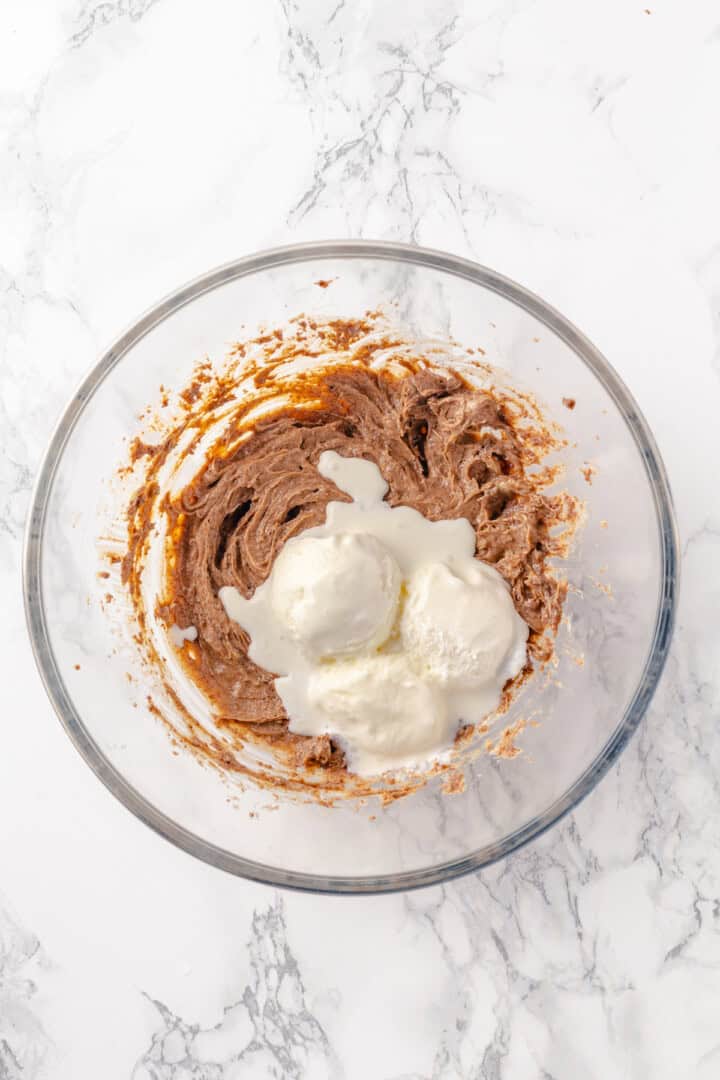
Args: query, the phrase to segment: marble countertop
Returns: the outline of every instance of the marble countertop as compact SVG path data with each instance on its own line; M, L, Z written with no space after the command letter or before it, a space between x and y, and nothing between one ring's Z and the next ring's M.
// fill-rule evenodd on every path
M401 1080L715 1079L720 1073L720 629L720 503L716 492L720 457L720 150L715 103L720 93L720 12L713 1L617 0L592 6L569 0L425 0L412 15L378 0L35 0L5 0L0 15L0 560L4 617L0 628L5 687L0 770L0 1076L18 1080L206 1080L284 1077ZM683 589L673 653L648 717L617 766L578 810L541 840L480 875L409 895L354 899L287 894L232 878L178 851L135 820L95 779L65 736L41 688L25 633L20 580L22 534L32 480L55 420L76 384L107 342L155 299L214 264L281 242L343 236L409 240L475 258L522 282L559 308L594 340L627 381L654 429L673 484L683 545Z

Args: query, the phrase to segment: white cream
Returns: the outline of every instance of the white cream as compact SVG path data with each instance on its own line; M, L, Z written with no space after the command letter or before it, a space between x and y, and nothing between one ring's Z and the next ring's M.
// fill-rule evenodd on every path
M499 675L505 679L508 671L517 671L519 660L515 650L519 644L524 661L526 637L517 634L517 614L512 604L507 604L507 586L497 572L474 558L470 563L451 569L443 563L424 564L414 573L408 583L408 598L401 621L401 633L403 646L418 668L443 686L459 688L487 685Z
M168 629L169 636L173 644L178 648L182 648L186 641L193 642L197 640L198 634L196 627L192 626L185 628L181 628L174 624Z
M442 692L435 686L415 673L401 652L384 655L364 656L320 666L310 675L307 687L307 700L310 707L308 726L316 733L341 731L344 744L350 749L353 770L363 775L424 762L447 745L448 733L453 727Z
M346 655L379 647L386 641L396 619L401 582L400 571L393 557L372 534L338 533L323 537L302 535L284 546L274 563L270 596L274 614L287 628L305 654L312 659ZM351 583L362 586L361 599Z
M331 734L345 750L349 768L363 776L423 764L449 750L460 723L475 723L497 707L504 683L525 665L528 628L514 608L507 585L495 569L474 559L475 533L466 519L431 522L411 507L391 507L382 500L388 487L375 464L328 451L321 455L318 468L354 501L328 503L325 522L286 542L267 580L248 601L232 586L218 591L226 612L250 634L250 659L276 675L276 688L290 719L290 731L304 735ZM403 585L404 605L397 603Z

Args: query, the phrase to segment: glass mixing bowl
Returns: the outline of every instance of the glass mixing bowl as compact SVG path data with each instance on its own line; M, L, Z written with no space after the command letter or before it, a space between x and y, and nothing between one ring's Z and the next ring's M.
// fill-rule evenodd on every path
M277 885L336 893L384 892L435 883L487 866L541 834L585 797L617 758L648 707L668 652L677 592L678 547L668 481L652 435L627 389L603 357L566 319L528 291L489 269L443 253L397 244L366 242L331 242L288 247L252 256L212 271L162 301L118 339L83 382L57 426L38 476L26 537L25 601L33 648L48 694L72 741L103 783L138 817L181 848L227 871ZM536 676L516 701L507 720L533 712L542 722L523 731L522 754L511 760L482 756L465 766L465 792L445 796L438 778L419 792L386 807L341 804L331 808L277 798L254 788L232 791L218 774L173 749L162 725L140 706L107 615L88 599L97 596L98 504L145 406L157 399L159 386L181 387L199 358L222 359L231 343L258 324L281 325L298 312L321 318L357 316L390 303L416 338L440 337L485 350L485 359L543 402L549 416L563 425L569 441L562 485L586 501L588 515L565 568L570 586L553 679Z

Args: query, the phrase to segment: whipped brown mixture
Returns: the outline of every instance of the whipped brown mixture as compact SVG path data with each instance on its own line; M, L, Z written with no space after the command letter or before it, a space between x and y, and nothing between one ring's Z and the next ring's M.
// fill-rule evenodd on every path
M129 508L129 546L122 573L138 606L138 579L154 510L161 509L168 521L167 581L156 611L167 627L195 627L198 637L178 650L185 670L213 704L220 725L242 744L244 739L261 740L296 768L318 767L334 775L345 772L343 754L328 735L317 738L293 735L270 673L256 666L247 655L249 637L226 615L217 590L230 584L247 597L266 579L284 542L324 520L328 501L349 499L317 471L317 460L325 449L375 462L389 486L388 503L413 507L431 520L465 517L475 527L477 557L495 566L508 582L516 608L531 628L529 655L540 661L548 658L561 615L566 586L551 570L549 559L566 553L569 532L577 519L578 505L567 493L547 494L557 470L539 467L546 454L560 443L542 422L537 408L518 396L476 388L457 371L438 369L423 355L378 367L371 363L375 351L366 345L367 323L333 324L335 335L318 336L349 353L347 358L273 387L273 365L258 369L253 383L271 408L249 425L247 416L255 402L252 393L232 412L195 478L174 498L159 495L158 469L184 429L203 430L203 415L227 403L230 388L200 371L197 383L184 392L185 419L156 447L138 441L133 454L150 459L145 480ZM393 345L383 338L376 350ZM284 395L273 407L272 396ZM557 536L560 522L568 527Z

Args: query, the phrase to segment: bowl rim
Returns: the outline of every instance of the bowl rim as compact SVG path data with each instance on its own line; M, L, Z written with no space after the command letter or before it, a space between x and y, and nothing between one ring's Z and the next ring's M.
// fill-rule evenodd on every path
M115 340L80 384L57 423L38 470L26 524L23 564L23 589L26 620L35 659L43 684L55 711L75 747L106 788L139 819L174 845L218 868L253 881L309 892L332 894L367 894L405 891L446 881L486 867L514 852L556 824L588 795L621 754L648 708L665 665L674 626L679 580L679 544L672 497L666 471L654 438L632 395L602 353L565 317L531 291L503 275L466 258L405 243L369 240L332 240L287 245L254 253L221 265L189 281L148 309ZM231 281L278 266L331 258L388 260L442 271L486 288L524 309L560 338L593 373L619 409L642 458L654 500L660 544L661 576L653 638L640 679L619 723L594 761L548 809L505 837L470 854L423 869L376 876L331 876L292 871L246 859L201 837L175 822L146 799L104 755L79 716L61 675L52 650L42 598L42 560L45 519L56 470L69 437L96 390L125 354L160 322L200 296Z

